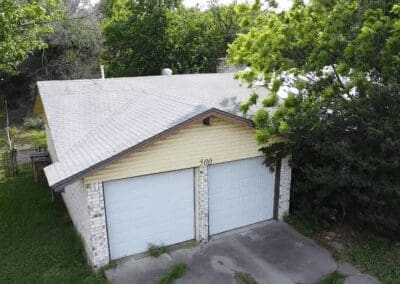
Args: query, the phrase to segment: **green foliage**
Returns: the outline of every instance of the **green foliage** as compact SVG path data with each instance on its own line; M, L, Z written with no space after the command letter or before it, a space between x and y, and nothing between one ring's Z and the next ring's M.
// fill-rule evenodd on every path
M284 217L284 221L288 224L292 226L295 230L299 232L303 235L307 237L313 237L323 229L323 227L322 227L314 221L312 220L308 220L301 217L299 217L295 215L288 215Z
M232 63L250 66L249 70L238 74L239 78L251 84L262 77L271 97L263 102L265 107L276 106L276 110L267 120L264 113L255 116L258 143L264 143L274 136L286 137L288 142L261 148L270 164L274 165L276 158L292 153L293 179L293 196L291 208L300 215L315 219L322 224L345 221L387 236L396 237L400 234L400 206L400 162L400 76L399 72L400 44L400 10L398 1L313 0L306 6L300 0L288 11L278 13L268 10L261 14L248 14L241 27L249 32L240 34L228 50ZM294 91L286 99L270 101L284 86ZM251 98L243 110L256 103Z
M384 283L400 283L400 245L384 241L371 241L365 244L354 246L349 253L352 260L358 265L362 267L380 279Z
M241 284L257 284L256 280L254 278L251 274L244 272L235 272L235 277L236 283Z
M66 217L67 213L60 196L56 196L55 201L52 202L49 190L34 183L29 169L23 169L16 178L11 178L0 183L0 231L0 256L0 283L107 283L102 274L94 274L86 264L82 243L76 233L70 220Z
M320 283L321 284L342 284L344 280L344 276L343 276L339 273L336 271L335 271L326 276Z
M186 264L182 263L177 263L179 264L176 264L161 276L158 281L158 284L170 284L175 283L176 280L179 279L184 276L187 270L187 268Z
M85 2L82 0L67 0L61 5L63 18L50 24L53 32L43 39L47 47L39 52L34 53L20 66L19 71L20 75L26 76L30 81L28 82L42 80L78 79L99 78L100 74L99 67L100 57L102 50L102 40L101 29L99 21L93 11L79 7Z
M167 247L165 246L160 246L152 245L149 247L148 254L153 257L158 257L162 255L163 254L167 254L169 251Z
M55 18L59 16L58 11L58 6L59 2L56 0L48 0L44 1L36 0L29 1L13 0L0 0L0 72L15 72L18 65L26 59L31 52L37 49L41 49L46 47L43 36L52 32L51 23Z
M159 75L162 68L169 67L176 73L215 72L217 58L225 56L227 44L233 41L239 31L240 16L235 9L236 5L220 6L213 6L210 10L203 11L194 8L188 9L175 2L160 4L149 2L136 2L120 0L103 6L105 17L102 24L105 41L105 50L103 58L107 67L108 76Z

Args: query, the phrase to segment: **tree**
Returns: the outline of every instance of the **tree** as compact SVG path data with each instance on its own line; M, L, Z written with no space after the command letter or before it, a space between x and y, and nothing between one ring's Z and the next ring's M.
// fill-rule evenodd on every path
M238 77L252 84L261 78L270 95L261 102L265 108L258 111L254 118L257 130L257 140L261 143L268 141L273 135L287 138L285 142L262 148L266 155L267 163L271 166L284 155L291 154L294 177L293 209L298 214L310 217L321 223L344 221L391 236L398 236L400 229L398 218L400 214L400 162L400 67L400 1L334 0L314 0L308 5L296 0L292 10L280 13L269 11L248 20L253 26L245 25L249 32L239 36L229 49L230 60L236 64L245 64L250 67L249 71L240 73ZM260 99L255 93L241 109L245 112ZM279 96L285 89L288 97ZM269 108L274 106L276 110L272 114Z
M166 56L165 49L167 40L165 36L167 25L167 7L156 5L142 4L134 2L127 2L122 4L118 3L113 6L112 17L104 20L103 29L106 49L104 55L105 60L107 64L107 73L113 76L146 75L155 74L159 74Z
M42 34L40 38L42 45L38 49L30 51L26 58L14 69L13 73L4 74L0 84L0 95L8 97L8 104L12 117L13 121L22 121L26 115L31 113L36 82L42 80L78 79L99 78L100 74L99 66L102 49L102 39L100 25L95 9L92 9L87 0L63 0L58 7L58 17L46 23L52 33Z
M44 48L46 44L43 40L44 35L51 33L51 23L58 15L58 2L55 0L48 0L44 1L36 0L28 1L4 0L0 0L0 72L15 72L18 65L26 59L31 52L37 49Z
M236 5L222 6L213 6L210 10L202 11L196 8L187 9L181 6L179 2L172 1L160 2L135 2L120 0L108 1L101 2L102 15L110 15L103 20L103 29L105 40L105 48L104 59L110 76L154 75L160 73L161 68L169 67L176 73L211 72L215 72L218 57L225 56L227 44L233 41L239 31L240 14L235 12Z
M86 0L64 0L61 6L63 13L63 17L51 25L53 32L43 39L47 47L34 53L20 66L19 71L29 77L34 82L41 80L68 79L86 79L99 77L100 72L99 69L100 56L102 51L102 38L100 24L95 12L91 7Z

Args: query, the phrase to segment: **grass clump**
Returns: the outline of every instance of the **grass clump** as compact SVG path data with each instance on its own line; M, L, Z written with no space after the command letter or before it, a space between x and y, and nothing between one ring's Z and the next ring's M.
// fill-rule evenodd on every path
M373 240L366 243L357 245L352 248L348 254L353 262L378 278L384 283L400 283L400 243L394 244L388 241L378 240Z
M301 218L294 215L285 215L284 220L287 224L291 225L294 229L303 235L307 237L312 237L322 230L323 228L317 224L309 220L304 219L306 218Z
M177 263L179 264L176 264L172 267L168 271L161 275L161 276L158 281L158 284L170 284L175 283L176 280L179 279L184 276L187 270L187 268L186 264L182 263Z
M346 278L338 272L336 271L335 271L326 276L323 280L321 280L320 284L342 284L344 282L344 278Z
M42 130L31 129L27 130L23 130L17 129L12 135L14 143L14 144L18 144L22 145L26 144L31 145L34 147L45 146L47 143L45 132Z
M158 257L165 253L168 253L169 251L167 247L165 246L161 246L151 245L149 248L148 252L149 256L154 257Z
M67 213L61 199L58 195L53 203L51 199L51 194L48 189L34 183L30 169L22 169L17 177L10 178L0 183L0 265L0 283L106 283L105 275L95 273L87 266L81 241L77 235L71 222L67 217Z
M256 280L255 280L251 274L244 272L235 272L235 277L236 283L241 284L257 284Z

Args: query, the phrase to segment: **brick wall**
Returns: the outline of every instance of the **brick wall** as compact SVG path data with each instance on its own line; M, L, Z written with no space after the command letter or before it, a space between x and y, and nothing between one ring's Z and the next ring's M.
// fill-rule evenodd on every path
M90 228L90 236L91 248L92 264L94 268L97 268L105 265L109 263L109 255L108 238L106 224L106 217L103 190L103 184L98 182L96 183L88 184L86 187L88 195L89 224Z
M208 223L208 174L207 176L208 169L207 165L202 165L196 169L195 197L196 211L196 240L199 242L208 242L208 230L209 232Z
M109 255L107 235L105 212L103 192L103 188L102 183L95 183L84 186L82 180L80 180L67 186L62 194L65 203L73 223L77 231L83 239L88 262L92 267L97 268L106 265L109 261Z
M88 198L87 191L82 182L82 180L79 180L65 187L65 191L62 193L62 197L69 213L71 219L77 231L81 236L84 242L86 253L88 257L88 262L91 263L92 261L91 257L90 242L89 210L88 209Z
M282 159L281 166L280 188L279 193L280 191L279 201L278 214L278 218L282 221L283 217L289 213L290 194L291 178L291 168L289 164L290 157L285 157L287 158Z

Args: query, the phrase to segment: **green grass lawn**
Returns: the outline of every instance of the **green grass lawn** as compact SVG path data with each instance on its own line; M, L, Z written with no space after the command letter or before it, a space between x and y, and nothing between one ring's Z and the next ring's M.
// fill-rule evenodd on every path
M30 170L25 169L20 172L18 177L9 179L0 183L0 283L107 283L102 273L96 274L86 265L82 245L65 210L62 200L57 195L53 203L50 191L34 183Z

